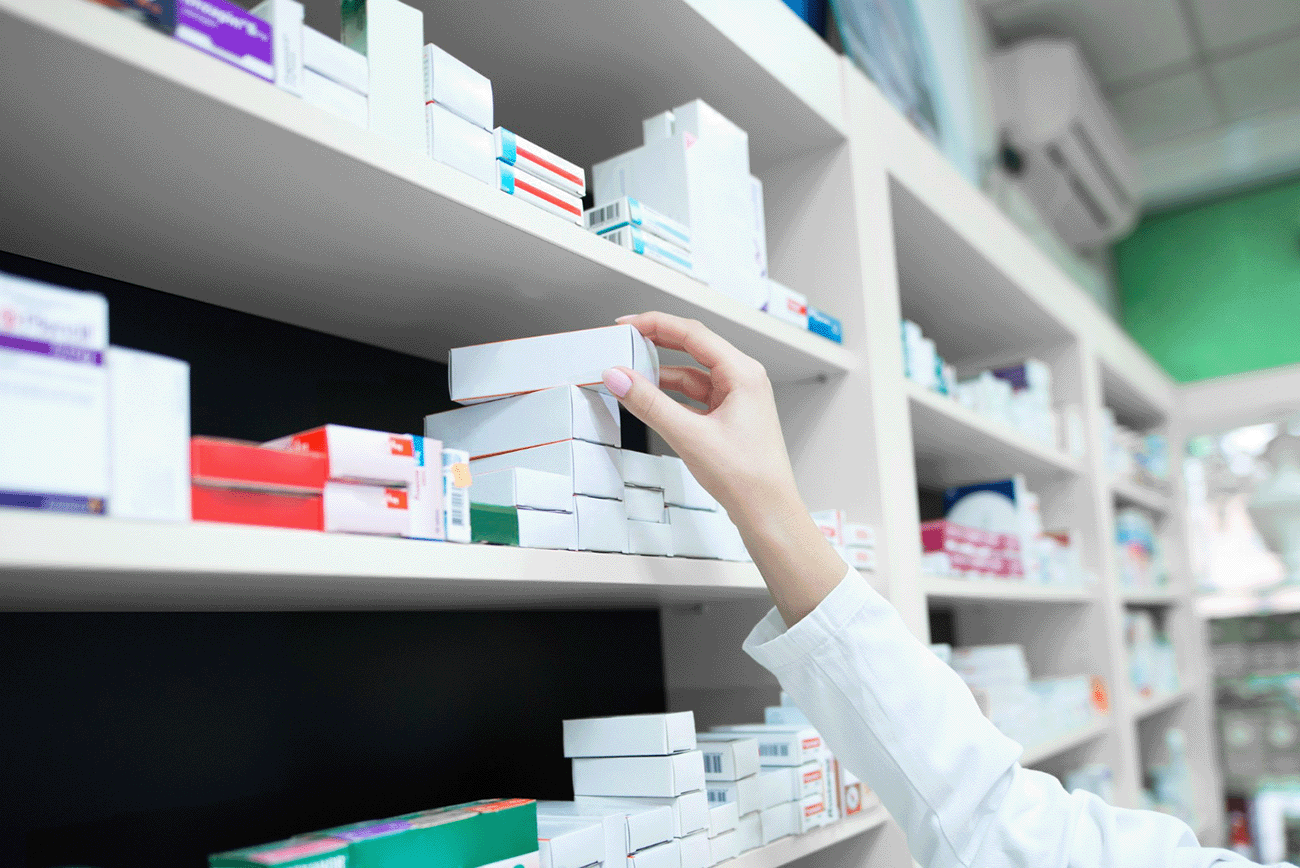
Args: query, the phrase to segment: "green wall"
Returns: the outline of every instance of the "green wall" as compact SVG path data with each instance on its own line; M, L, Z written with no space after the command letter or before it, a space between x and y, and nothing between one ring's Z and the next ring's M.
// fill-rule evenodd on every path
M1294 180L1196 206L1144 217L1133 234L1114 248L1122 325L1177 381L1186 382L1300 362L1300 180Z

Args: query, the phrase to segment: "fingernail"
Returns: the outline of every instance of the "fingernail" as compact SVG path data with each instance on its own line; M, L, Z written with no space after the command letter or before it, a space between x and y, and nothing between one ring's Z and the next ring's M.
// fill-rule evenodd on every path
M624 315L616 318L615 322L621 324L628 320L632 319L636 315Z
M631 388L632 382L629 376L623 371L617 368L611 368L604 371L602 378L605 385L615 396L620 398L626 395Z

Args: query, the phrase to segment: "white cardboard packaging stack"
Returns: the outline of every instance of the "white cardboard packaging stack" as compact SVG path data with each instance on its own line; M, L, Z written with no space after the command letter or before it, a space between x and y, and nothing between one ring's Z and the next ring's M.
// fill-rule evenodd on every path
M582 805L575 802L539 801L537 807L539 822L544 819L586 819L601 826L604 838L604 865L620 868L623 862L638 852L674 840L671 809L666 806L655 806L644 808L632 805ZM654 853L642 866L654 861Z
M190 367L183 361L131 349L110 346L105 357L109 386L109 440L110 452L108 513L109 517L171 521L190 520Z
M736 781L710 781L706 783L706 791L710 807L734 801L742 818L762 809L762 798L758 776L752 775Z
M472 460L470 467L475 475L516 467L562 475L572 481L571 494L622 501L623 486L618 464L618 449L581 440L565 440L559 442L517 450Z
M741 816L736 832L739 839L738 848L741 853L757 848L763 845L761 822L761 814L756 812Z
M369 129L406 149L419 153L427 153L423 91L423 45L424 16L422 11L397 0L359 0L344 6L341 42L366 56L369 69Z
M759 760L759 743L755 737L716 732L696 733L697 740L704 755L707 791L710 807L710 835L715 841L713 845L714 859L727 858L738 853L743 838L736 830L744 814L754 814L763 807Z
M493 153L491 133L477 126L438 103L430 102L425 107L426 138L428 155L435 160L458 170L487 185L495 186L497 182L496 160Z
M563 721L564 756L568 758L622 756L661 756L695 749L697 745L693 713L688 711L662 714L628 715L598 718L571 719Z
M618 403L612 395L595 389L572 386L558 386L502 399L482 402L427 416L425 420L425 433L466 449L476 459L536 446L574 439L616 447L622 445Z
M665 479L665 461L663 457L621 449L620 457L624 486L624 500L628 507L628 552L632 554L660 556L674 556L672 532L666 508Z
M719 834L710 838L710 848L712 864L716 865L729 859L734 858L740 854L741 836L738 830L734 829Z
M248 11L249 13L271 24L272 40L272 58L276 86L296 96L303 96L302 86L303 68L303 37L305 10L302 3L295 0L263 0Z
M301 95L304 100L344 119L363 129L369 129L369 63L364 55L304 24L301 31L302 72L300 82Z
M706 781L734 781L758 773L760 765L758 741L755 737L734 735L729 733L709 732L696 734L696 739L705 755L705 767Z
M435 160L457 169L487 185L497 186L496 157L492 132L494 113L492 84L490 80L436 45L426 44L422 54L427 153Z
M606 856L605 824L598 818L543 816L539 810L537 818L540 868L584 868L605 862Z
M710 821L709 826L709 837L716 837L721 834L735 830L739 823L740 817L738 805L734 801L711 806L709 810Z
M799 766L818 759L823 744L819 734L814 728L803 726L771 726L764 724L740 724L713 727L713 732L740 734L755 737L758 741L760 760L763 765Z
M877 568L877 558L875 546L876 535L874 527L870 525L849 522L842 510L832 509L812 513L812 517L822 532L847 564L862 572L875 572Z
M709 800L704 791L696 791L673 797L606 797L575 795L575 804L584 807L618 806L629 805L641 810L663 807L669 808L674 839L708 829L710 818Z
M586 194L586 175L583 168L502 127L498 127L493 131L496 159L533 177L538 178L567 194L580 200Z

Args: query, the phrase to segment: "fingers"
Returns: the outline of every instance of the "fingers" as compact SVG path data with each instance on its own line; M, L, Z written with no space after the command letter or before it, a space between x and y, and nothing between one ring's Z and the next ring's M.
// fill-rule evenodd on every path
M671 445L688 441L694 428L700 422L700 417L672 399L642 375L625 367L615 367L604 372L603 380L606 386L634 416L659 433Z
M748 358L732 345L699 322L659 312L650 312L618 318L617 322L632 325L647 338L663 348L685 351L701 364L710 369L721 366L739 364Z
M664 390L677 392L692 400L708 404L713 391L713 381L708 373L697 368L681 366L661 366L659 387Z

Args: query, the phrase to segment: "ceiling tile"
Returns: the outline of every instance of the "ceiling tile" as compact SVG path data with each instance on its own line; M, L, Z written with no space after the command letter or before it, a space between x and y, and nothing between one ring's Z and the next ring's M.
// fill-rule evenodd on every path
M1079 43L1094 73L1104 87L1118 83L1191 58L1193 53L1190 37L1175 0L1027 0L1010 6L992 8L988 13L994 29L1004 44L1033 36L1071 37Z
M1204 77L1196 71L1170 77L1111 96L1111 101L1122 129L1134 146L1139 149L1180 136L1207 129L1215 125L1218 119Z
M1300 38L1294 38L1211 64L1210 73L1222 94L1230 120L1238 120L1268 111L1300 105Z
M1300 3L1295 0L1251 0L1247 3L1236 0L1190 0L1207 50L1213 51L1231 47L1246 41L1293 27L1300 27Z

